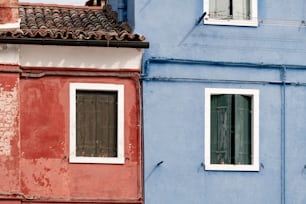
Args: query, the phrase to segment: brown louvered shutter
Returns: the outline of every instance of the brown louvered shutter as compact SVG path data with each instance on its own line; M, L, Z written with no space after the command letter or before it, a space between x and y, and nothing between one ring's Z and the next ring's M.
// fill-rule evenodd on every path
M76 94L76 127L76 156L97 157L117 157L117 91L77 91Z

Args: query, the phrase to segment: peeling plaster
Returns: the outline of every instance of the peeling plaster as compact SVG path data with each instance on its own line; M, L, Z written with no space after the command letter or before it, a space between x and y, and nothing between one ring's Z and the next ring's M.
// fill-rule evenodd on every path
M21 178L22 188L25 194L33 196L33 195L48 196L69 196L70 192L69 191L69 184L68 163L62 161L62 159L23 159L21 162L22 176Z
M16 86L10 90L9 89L8 91L6 86L5 88L0 86L0 156L9 156L11 153L11 141L16 134L16 117L18 113L18 105L17 90Z

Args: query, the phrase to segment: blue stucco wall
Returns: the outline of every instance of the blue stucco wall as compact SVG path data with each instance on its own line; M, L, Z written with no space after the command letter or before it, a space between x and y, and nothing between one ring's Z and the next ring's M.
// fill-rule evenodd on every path
M258 2L259 27L217 26L200 24L195 26L196 20L201 16L203 9L203 0L178 1L172 0L135 0L135 31L144 34L150 43L150 47L144 53L143 99L144 149L145 166L144 164L145 204L175 203L179 204L194 203L231 204L259 203L276 204L285 203L302 204L306 203L306 171L304 167L306 163L306 88L306 28L302 21L305 19L306 3L302 0L294 0L274 1L262 0ZM261 168L259 172L228 172L204 171L202 164L204 160L204 131L205 127L204 112L204 89L209 87L218 88L242 88L259 89L260 93L260 158ZM155 166L162 161L161 165Z
M306 30L305 25L301 22L305 19L306 11L306 4L304 0L285 0L276 2L267 0L262 0L258 1L258 5L259 27L254 27L221 26L205 25L202 23L194 27L196 20L200 17L203 12L203 0L197 0L183 1L169 0L165 1L159 0L135 0L135 10L136 18L135 27L137 32L145 34L151 45L149 52L151 56L158 56L178 58L199 59L204 60L223 61L263 63L300 64L306 65L305 52L305 46L306 40L305 36Z
M133 30L135 26L135 1L133 0L108 0L108 4L111 5L113 10L117 12L118 16L118 21L121 22L126 22L130 25Z

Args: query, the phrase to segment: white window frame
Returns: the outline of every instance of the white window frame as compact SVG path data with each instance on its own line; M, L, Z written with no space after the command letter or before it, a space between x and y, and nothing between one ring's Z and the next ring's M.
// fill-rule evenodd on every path
M206 12L206 14L204 18L204 24L221 25L241 26L243 26L258 27L258 4L257 0L251 0L251 6L250 10L251 14L251 19L249 20L235 20L231 19L223 20L210 18L209 3L210 0L204 0L204 4L203 2L204 8L204 12Z
M205 120L204 128L205 136L205 153L204 157L205 163L205 170L210 170L231 171L259 171L260 167L259 162L259 90L255 89L234 89L212 88L205 88ZM252 157L251 155L252 160L251 164L236 165L234 164L211 164L211 151L210 147L211 127L211 96L220 94L236 94L248 96L252 97L252 132L251 136L252 146Z
M70 83L70 152L69 163L94 163L115 164L124 164L124 105L124 85L112 84L85 83ZM117 133L117 157L96 157L76 156L76 94L77 90L83 90L106 91L116 91L118 94L118 104Z

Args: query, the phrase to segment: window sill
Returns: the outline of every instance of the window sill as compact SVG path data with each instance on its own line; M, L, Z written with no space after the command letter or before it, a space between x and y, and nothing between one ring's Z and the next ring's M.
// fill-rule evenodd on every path
M260 171L259 165L255 164L251 165L238 165L216 164L205 164L205 170L210 171Z
M210 19L206 18L204 21L204 24L211 25L222 25L237 26L254 27L258 27L258 21L256 20L222 20Z
M105 164L124 164L124 158L118 157L109 157L105 158L99 157L80 157L70 156L69 161L71 163L88 163Z

